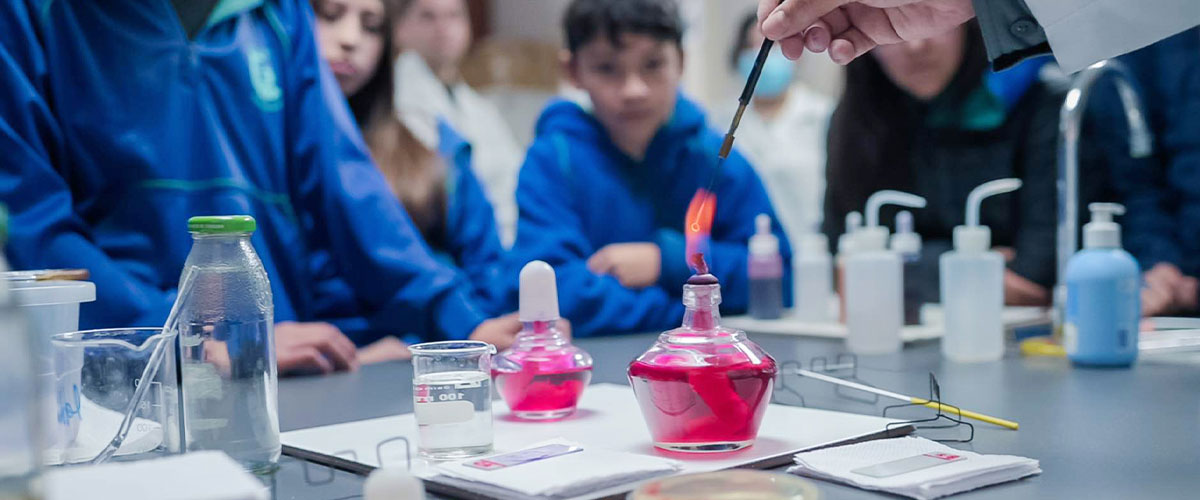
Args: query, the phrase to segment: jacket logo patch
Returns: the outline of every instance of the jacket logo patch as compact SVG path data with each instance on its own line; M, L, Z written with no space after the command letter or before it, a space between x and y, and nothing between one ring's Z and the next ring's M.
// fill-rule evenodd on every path
M254 99L257 106L265 112L277 112L281 107L282 91L278 85L277 77L273 67L270 54L267 50L259 48L251 48L246 53L249 75L255 94Z

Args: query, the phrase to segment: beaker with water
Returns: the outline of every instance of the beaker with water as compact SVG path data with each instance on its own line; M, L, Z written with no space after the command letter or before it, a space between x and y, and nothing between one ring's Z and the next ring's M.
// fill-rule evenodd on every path
M179 394L176 376L175 332L160 328L133 328L83 331L57 334L50 338L55 376L61 383L54 386L59 422L77 421L77 430L65 447L48 449L45 459L48 464L99 463L109 460L136 460L181 452L180 437Z
M491 403L491 356L497 351L493 345L476 341L442 341L410 346L414 371L414 412L418 426L418 446L421 456L435 460L457 459L489 453L493 448L493 427Z

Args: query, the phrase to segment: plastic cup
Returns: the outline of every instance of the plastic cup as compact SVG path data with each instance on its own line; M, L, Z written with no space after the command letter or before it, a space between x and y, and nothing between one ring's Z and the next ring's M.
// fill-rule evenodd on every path
M42 404L45 421L42 427L45 431L44 441L51 455L58 453L74 439L78 430L79 420L77 415L64 419L60 418L60 409L54 395L79 384L79 370L66 370L56 375L50 339L53 335L78 330L80 303L95 301L95 287L93 283L84 281L33 281L29 272L5 272L3 276L16 303L20 305L30 326L39 338L37 371L39 381L42 385Z

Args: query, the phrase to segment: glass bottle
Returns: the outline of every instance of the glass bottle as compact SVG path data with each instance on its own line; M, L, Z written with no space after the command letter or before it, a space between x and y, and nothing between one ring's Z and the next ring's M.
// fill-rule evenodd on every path
M742 332L720 326L719 307L721 299L719 282L711 274L692 276L684 287L683 300L686 310L681 327L661 334L654 345L630 364L628 372L629 378L656 447L676 452L716 452L737 450L753 444L772 393L774 378L777 370L775 360Z
M194 240L180 280L177 302L179 337L179 364L182 380L182 410L186 451L222 450L251 471L259 473L273 471L281 453L277 406L277 372L273 330L273 301L267 274L249 239L257 226L250 216L192 217L187 223Z
M575 410L579 399L590 381L593 361L589 354L570 343L569 339L556 327L559 316L554 270L544 261L532 261L523 268L520 274L520 295L519 316L524 326L511 347L495 357L493 361L493 374L499 391L515 417L530 420L555 420L571 415Z

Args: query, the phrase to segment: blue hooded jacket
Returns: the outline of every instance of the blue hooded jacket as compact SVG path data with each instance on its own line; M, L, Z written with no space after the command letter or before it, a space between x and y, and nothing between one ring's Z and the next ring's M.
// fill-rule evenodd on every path
M679 326L682 316L681 289L690 274L686 261L683 231L688 206L697 189L707 186L714 170L722 137L708 128L702 110L680 95L672 118L661 128L649 144L643 161L635 161L617 149L598 120L575 103L561 100L550 103L538 120L535 138L520 173L517 196L519 210L518 233L510 257L517 264L540 258L556 268L562 315L572 321L573 331L580 336L658 330ZM790 303L791 251L767 194L756 174L742 155L735 150L723 164L715 189L715 216L707 256L709 267L722 284L722 310L727 313L745 312L748 302L747 241L754 232L754 217L762 212L771 216L785 262L785 298ZM661 248L661 274L657 284L637 290L623 287L615 277L592 274L585 265L588 258L607 244L651 241Z
M80 2L17 0L0 4L0 152L0 198L12 212L8 255L15 268L83 267L90 270L99 297L82 309L81 328L162 324L176 295L177 282L191 244L185 221L194 215L249 214L258 220L258 230L251 239L270 276L277 321L315 319L312 294L317 283L308 262L313 252L326 251L362 307L365 322L383 328L421 333L427 338L464 338L486 317L472 299L471 285L455 270L436 261L370 160L337 84L319 58L313 35L313 16L307 0L222 0L193 39L186 37L170 1Z
M446 265L458 269L471 284L475 303L489 316L505 313L504 303L508 277L504 272L504 251L500 242L492 207L471 167L471 147L447 122L438 120L439 139L438 152L446 164L447 211L444 230L428 242L436 258ZM389 335L396 335L410 342L415 341L411 333L371 325L362 314L361 306L347 283L341 279L328 253L316 252L312 260L317 279L315 310L317 317L332 323L361 345Z

